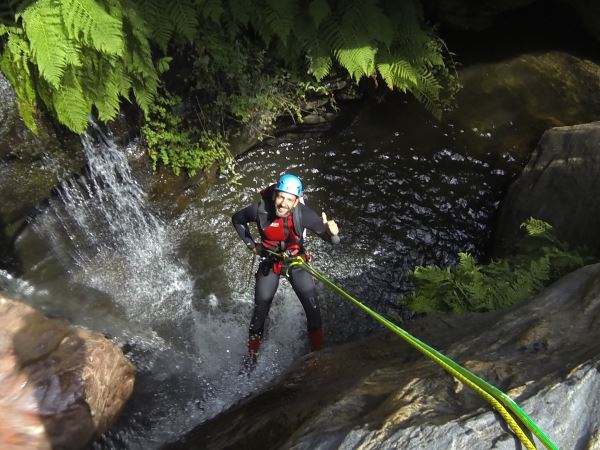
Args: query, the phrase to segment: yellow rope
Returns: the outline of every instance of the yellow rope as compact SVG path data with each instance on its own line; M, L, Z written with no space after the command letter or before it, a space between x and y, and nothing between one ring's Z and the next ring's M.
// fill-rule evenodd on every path
M444 362L431 355L431 357L449 373L481 396L497 411L512 430L517 437L528 450L537 450L533 443L503 405L494 397L467 378L459 372L449 366Z

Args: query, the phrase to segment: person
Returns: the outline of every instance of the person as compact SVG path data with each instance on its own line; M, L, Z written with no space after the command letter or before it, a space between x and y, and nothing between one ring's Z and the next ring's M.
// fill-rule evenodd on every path
M251 369L255 366L264 330L264 324L279 283L279 279L282 273L288 275L290 282L304 309L311 351L321 350L323 335L319 303L315 283L311 275L300 267L294 266L288 269L281 258L277 258L267 251L276 252L285 252L292 256L299 255L308 261L303 239L305 228L331 244L339 244L338 227L334 220L328 220L324 211L320 218L316 212L304 204L302 182L298 177L288 172L280 177L277 183L266 188L261 193L260 203L249 205L232 215L232 223L239 236L249 250L261 258L255 277L254 308L249 328L248 351L244 365ZM256 242L251 233L248 224L256 222L261 242Z

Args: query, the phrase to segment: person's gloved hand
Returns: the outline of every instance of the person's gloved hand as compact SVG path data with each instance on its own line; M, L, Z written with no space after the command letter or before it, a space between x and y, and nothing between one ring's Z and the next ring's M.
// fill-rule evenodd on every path
M263 248L262 244L258 243L253 247L248 247L249 250L256 255L258 255L260 256L263 250Z
M322 220L328 233L332 236L336 236L339 232L339 230L338 226L334 220L328 220L325 212L322 212Z

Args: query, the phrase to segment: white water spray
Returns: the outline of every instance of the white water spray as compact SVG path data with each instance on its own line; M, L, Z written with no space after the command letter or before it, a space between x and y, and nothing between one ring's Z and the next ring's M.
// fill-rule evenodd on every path
M126 155L129 149L120 149L107 137L99 133L95 139L85 136L81 141L88 163L86 174L65 180L56 189L56 196L49 200L49 207L33 224L37 233L49 241L53 252L74 281L106 293L119 305L131 320L146 322L172 321L187 316L191 307L193 280L184 264L175 258L176 242L163 222L145 207L145 194L132 176Z

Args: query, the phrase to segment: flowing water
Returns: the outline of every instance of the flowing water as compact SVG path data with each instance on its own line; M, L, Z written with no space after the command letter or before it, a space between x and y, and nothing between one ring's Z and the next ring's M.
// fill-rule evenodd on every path
M307 244L314 256L315 267L374 308L386 314L406 315L396 301L410 290L405 273L417 264L449 265L460 250L482 256L503 191L520 164L511 154L490 151L497 136L433 122L420 111L393 109L366 108L351 127L337 134L283 138L250 151L235 162L236 178L223 177L181 215L168 221L152 211L127 165L127 154L132 148L119 149L106 138L85 139L82 144L88 158L89 173L63 182L53 197L16 244L25 269L20 279L0 271L0 285L14 296L35 305L50 316L63 318L106 334L119 344L138 369L134 393L116 426L93 444L94 449L155 449L261 388L307 352L304 314L287 281L282 280L272 308L257 369L248 377L239 374L252 306L252 259L231 227L230 218L235 211L259 200L258 191L276 180L287 169L303 178L307 205L339 222L342 243L334 247L310 235ZM378 327L353 306L320 287L327 346L366 335Z

